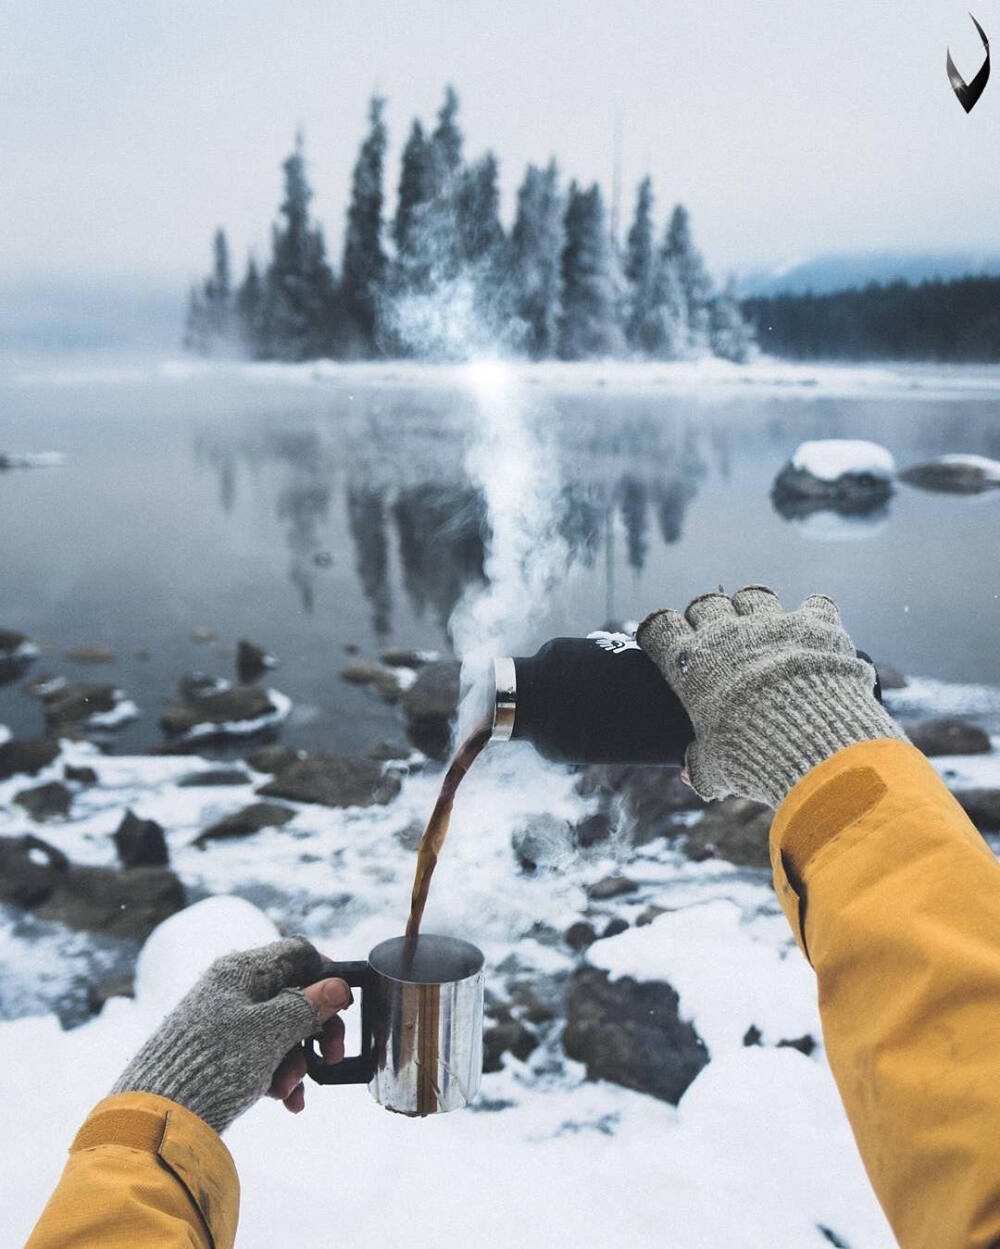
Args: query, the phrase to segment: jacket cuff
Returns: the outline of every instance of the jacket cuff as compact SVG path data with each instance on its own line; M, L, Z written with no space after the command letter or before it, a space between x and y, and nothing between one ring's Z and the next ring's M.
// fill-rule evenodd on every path
M120 1145L154 1154L184 1188L201 1216L216 1249L228 1249L234 1242L239 1210L239 1181L233 1159L218 1133L189 1109L158 1095L140 1092L128 1092L105 1097L91 1112L77 1134L70 1149L71 1153L107 1145Z

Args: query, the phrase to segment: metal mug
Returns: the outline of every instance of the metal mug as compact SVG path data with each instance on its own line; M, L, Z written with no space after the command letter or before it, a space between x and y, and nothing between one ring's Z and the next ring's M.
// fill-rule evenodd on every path
M483 1059L484 956L474 945L458 938L422 933L415 942L403 937L392 938L372 948L366 961L330 962L324 965L321 978L338 977L361 991L361 1053L332 1064L324 1062L313 1037L306 1044L307 1070L312 1079L321 1084L367 1083L372 1096L385 1108L405 1115L422 1116L467 1106L480 1087Z

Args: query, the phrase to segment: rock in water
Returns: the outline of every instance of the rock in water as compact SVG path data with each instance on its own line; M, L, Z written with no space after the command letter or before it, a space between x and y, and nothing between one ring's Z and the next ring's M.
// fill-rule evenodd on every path
M275 775L303 757L301 753L292 747L284 745L272 744L259 747L245 756L247 763L257 772Z
M332 807L365 806L387 803L399 793L401 786L398 778L382 771L379 765L369 760L335 756L312 756L289 765L274 780L257 789L258 794L306 803L315 803Z
M710 805L699 822L693 825L688 832L682 848L687 857L696 862L715 857L742 867L770 868L769 835L774 813L768 806L746 799L730 798Z
M1000 789L992 788L974 789L955 791L954 796L978 829L983 832L1000 832Z
M572 976L567 999L567 1019L562 1043L568 1057L586 1064L588 1079L606 1079L675 1104L709 1060L708 1051L692 1025L678 1017L678 994L665 982L637 982L626 977L612 982L604 971L584 966Z
M0 781L21 773L34 775L52 762L59 753L59 742L46 738L42 739L13 739L0 745Z
M267 802L258 802L250 805L240 811L217 822L206 829L196 838L194 844L200 846L213 839L225 839L246 836L268 827L281 827L295 816L294 810L280 804Z
M978 726L956 719L941 718L923 721L906 726L907 735L915 746L928 756L959 755L991 752L991 742L987 733Z
M443 760L447 758L451 736L451 722L457 711L460 691L460 663L456 661L441 661L426 666L403 697L401 705L406 718L408 735L419 750L433 758Z
M73 647L64 651L64 658L69 662L77 664L93 665L115 663L116 655L113 649L105 645L96 644Z
M72 801L72 792L61 782L53 781L45 784L21 791L14 795L13 801L22 807L34 820L43 821L52 818L62 818L68 814Z
M173 872L164 867L138 867L125 871L94 867L70 867L58 877L54 890L35 912L41 920L64 923L67 927L142 942L163 919L184 907L186 899L182 884Z
M0 685L8 684L21 677L38 654L38 648L18 631L0 628Z
M121 864L126 868L167 866L168 861L168 850L164 830L156 821L139 818L128 808L113 837Z
M177 781L178 787L189 788L238 786L250 783L251 777L241 768L210 768L186 774Z
M46 899L55 887L59 874L69 867L68 859L62 852L35 836L28 835L17 838L0 838L0 902L24 908L34 907Z
M90 717L111 712L123 699L121 692L114 685L81 683L65 686L43 696L44 713L47 728L57 733L64 728L87 721Z
M787 519L800 519L817 510L830 509L845 515L864 515L885 507L893 491L895 466L892 455L881 445L861 440L827 439L803 442L778 474L772 487L771 498L776 511Z
M977 455L952 454L940 457L936 460L920 463L909 467L900 472L899 476L902 481L926 490L947 493L974 494L1000 487L1000 461Z
M246 639L239 639L237 646L236 664L238 676L241 683L251 682L261 676L266 671L276 666L276 659L261 647Z
M240 685L232 688L206 694L183 704L170 707L161 718L161 727L171 736L205 737L247 734L267 727L282 718L282 708L272 700L270 692L251 685Z
M590 900L600 901L609 900L636 892L639 887L636 882L627 877L619 875L613 875L602 878L589 887L587 891Z

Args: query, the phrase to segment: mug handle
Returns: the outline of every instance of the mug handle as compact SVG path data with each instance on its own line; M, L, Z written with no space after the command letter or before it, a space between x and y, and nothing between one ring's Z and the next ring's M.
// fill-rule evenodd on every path
M317 980L335 977L342 979L350 986L361 990L361 1049L358 1055L345 1058L336 1063L326 1063L317 1047L317 1036L312 1036L304 1041L308 1075L317 1083L337 1085L367 1083L372 1079L375 1070L373 1033L369 998L372 986L372 973L367 961L352 961L338 962L328 961L323 964Z
M855 651L856 657L869 663L875 670L875 680L873 690L873 694L879 703L883 703L882 688L879 674L872 659L865 651L858 649Z

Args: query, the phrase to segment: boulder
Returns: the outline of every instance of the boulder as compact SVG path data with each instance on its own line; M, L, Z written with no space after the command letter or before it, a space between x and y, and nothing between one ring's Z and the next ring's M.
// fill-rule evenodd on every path
M602 940L616 936L628 930L629 924L623 917L615 916L607 924L600 936Z
M0 627L0 659L8 659L22 651L28 641L24 634L18 631Z
M597 933L592 924L586 921L580 920L570 924L563 934L563 941L572 949L577 951L585 949L597 940Z
M205 694L192 701L170 707L161 718L160 723L166 733L172 736L187 734L199 726L210 725L220 733L225 733L228 724L255 722L273 717L277 710L266 691L251 685L239 685L232 688Z
M203 830L195 840L194 845L203 846L208 840L233 838L247 836L267 827L281 827L295 816L294 810L280 804L269 802L259 802L250 805Z
M412 752L412 748L404 742L392 741L383 739L376 742L365 751L365 757L376 762L384 762L408 760Z
M926 755L930 756L975 754L991 752L991 742L987 733L978 726L956 719L943 718L926 720L906 726L906 732L912 743Z
M167 866L168 861L168 850L164 829L155 821L138 817L128 808L113 837L120 862L124 868L153 867Z
M21 791L14 795L13 801L22 807L34 820L43 821L52 818L62 818L68 814L72 801L72 792L61 782L53 781Z
M333 807L365 806L387 803L397 796L401 787L399 778L384 772L378 764L365 759L316 755L296 762L287 767L274 780L257 789L256 793L266 796Z
M509 1053L521 1061L525 1061L539 1044L539 1039L533 1031L518 1020L508 1018L485 1028L483 1040L483 1071L487 1073L501 1070L503 1065L502 1059L504 1054Z
M187 788L236 786L250 783L251 778L247 772L240 768L210 768L185 774L177 782L177 786Z
M238 678L241 683L245 683L253 681L260 677L266 671L276 666L276 659L260 646L246 639L240 639L237 644L236 663Z
M964 494L976 494L1000 486L1000 463L988 460L984 457L955 455L910 466L899 473L899 478L906 483L929 491Z
M86 721L93 715L110 713L122 700L122 694L114 685L81 683L64 686L42 696L46 727L56 734L66 728Z
M70 928L142 942L159 923L183 907L186 901L182 884L173 872L163 867L138 867L125 871L96 867L70 867L59 875L52 892L35 912L39 919L61 923Z
M0 837L0 902L24 908L35 907L52 893L60 874L70 866L63 852L31 834L21 837Z
M29 642L25 636L18 631L0 628L0 685L10 684L22 676L37 656L38 648Z
M621 829L627 841L633 845L641 845L675 832L674 816L681 812L703 809L706 804L692 789L681 781L679 769L614 764L610 765L592 765L582 769L577 782L577 790L583 797L598 796L600 808L609 820L616 806L622 807Z
M682 848L687 857L695 861L716 858L741 866L757 868L770 868L769 835L774 813L769 807L747 799L730 798L710 805L699 821L688 829Z
M448 660L432 663L423 668L413 684L402 697L401 706L407 722L408 735L419 750L433 758L442 759L447 757L451 736L451 722L457 711L460 691L460 662Z
M21 773L33 775L49 765L59 754L59 742L51 739L41 739L12 739L0 745L0 781Z
M68 781L87 785L98 783L98 776L96 772L92 767L86 766L74 766L66 763L63 770L64 779Z
M279 773L285 768L298 761L302 756L300 752L287 745L272 744L262 746L248 753L245 757L249 766L258 772L273 775Z
M549 866L566 855L572 844L572 829L566 821L547 813L531 816L527 823L514 831L511 838L512 848L522 870L530 872L541 866Z
M90 644L73 647L66 649L63 654L65 660L72 663L86 665L94 665L114 663L116 659L116 655L113 649L105 645L97 644Z
M340 676L342 680L355 684L367 684L375 682L387 675L386 668L380 664L366 659L356 659L341 669Z
M99 982L88 985L87 994L87 1006L91 1015L99 1014L107 1002L114 997L134 997L134 976L132 970L122 969Z
M675 1104L709 1060L708 1051L692 1025L678 1016L678 994L666 982L637 982L627 977L612 981L604 971L584 966L572 975L567 996L567 1015L562 1044L568 1057L585 1064L589 1080L605 1079Z
M801 519L816 511L829 509L847 516L865 515L884 509L893 492L894 460L886 448L867 441L836 439L803 442L778 473L772 487L771 496L774 509L786 519Z
M585 849L607 840L612 831L612 820L607 812L599 811L585 817L576 824L575 829L577 843L580 847Z
M639 887L636 882L623 875L610 875L599 880L589 887L587 892L590 899L596 901L610 900L636 892Z
M976 827L982 832L1000 832L1000 788L979 788L955 791L954 795Z
M401 667L411 669L420 669L433 660L435 653L402 648L390 648L381 651L379 657L381 663L393 667Z
M232 688L232 683L226 679L198 671L183 674L177 685L178 693L182 702L187 703L193 703L208 695L223 692Z

